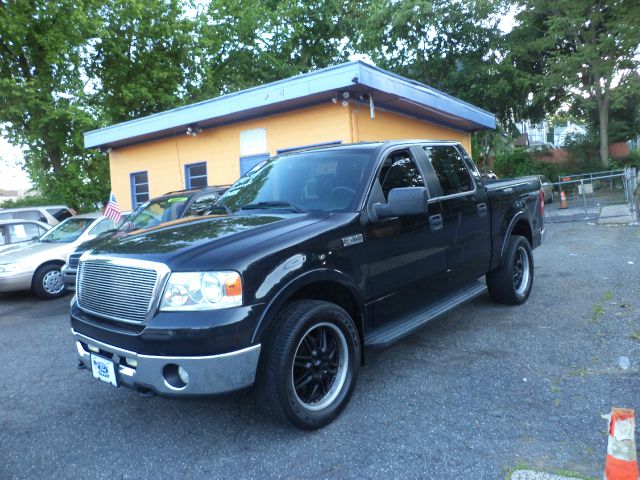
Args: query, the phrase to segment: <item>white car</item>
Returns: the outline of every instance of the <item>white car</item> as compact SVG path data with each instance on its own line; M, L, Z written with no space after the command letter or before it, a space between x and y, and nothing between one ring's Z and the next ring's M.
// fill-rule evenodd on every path
M44 299L49 299L59 297L65 293L65 286L61 277L61 268L65 262L68 255L79 245L96 237L101 233L115 227L113 220L105 217L100 213L94 213L74 216L65 220L40 237L37 241L11 246L4 251L0 253L0 292L8 292L24 290L31 290L38 296Z

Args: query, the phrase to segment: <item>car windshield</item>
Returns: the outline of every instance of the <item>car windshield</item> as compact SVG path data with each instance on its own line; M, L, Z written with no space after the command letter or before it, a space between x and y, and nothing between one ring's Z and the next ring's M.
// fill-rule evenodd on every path
M372 160L371 150L354 148L347 150L312 151L276 157L256 167L238 180L219 200L218 204L233 212L258 211L274 209L296 212L322 211L327 212L345 212L354 211L356 200L360 197L364 182L364 177Z
M56 226L43 235L40 239L40 241L50 243L69 243L74 241L79 238L82 233L96 220L92 218L79 218L71 217Z
M145 203L139 207L121 224L120 229L127 231L148 228L155 226L161 223L166 222L180 218L184 212L188 199L187 195L174 197L156 199Z

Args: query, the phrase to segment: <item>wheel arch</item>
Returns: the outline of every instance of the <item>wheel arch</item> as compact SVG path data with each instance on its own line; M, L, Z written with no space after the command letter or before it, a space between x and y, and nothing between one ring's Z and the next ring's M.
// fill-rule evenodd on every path
M357 329L359 337L362 363L364 363L364 334L365 306L358 289L347 275L333 270L322 269L307 272L297 277L282 288L265 307L253 335L252 344L269 334L277 319L278 315L289 302L304 299L323 300L337 304L347 312L353 320Z
M530 245L533 245L533 232L530 223L523 212L521 211L514 216L506 230L505 236L504 236L500 253L500 258L503 258L508 244L508 239L513 235L520 235L524 237L528 240Z
M35 268L34 271L32 279L31 286L33 289L33 283L35 280L36 275L38 271L42 269L44 267L51 265L56 265L60 267L61 267L66 263L62 260L58 259L53 259L55 260L48 260L42 263Z

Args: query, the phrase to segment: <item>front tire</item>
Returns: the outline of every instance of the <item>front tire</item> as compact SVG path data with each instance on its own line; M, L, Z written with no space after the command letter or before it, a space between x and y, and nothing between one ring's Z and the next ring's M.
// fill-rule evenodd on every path
M532 288L534 267L531 246L525 237L513 234L509 239L505 253L498 268L486 275L487 285L490 296L495 302L511 305L519 305L526 301Z
M360 342L357 330L349 314L339 306L329 302L314 300L302 300L291 303L282 313L275 328L265 343L257 383L258 390L266 409L277 418L303 429L312 430L322 428L334 420L346 406L354 389L360 364Z
M53 299L64 295L66 289L62 280L61 269L61 265L51 264L50 264L39 267L35 273L32 282L32 291L39 297L43 299Z

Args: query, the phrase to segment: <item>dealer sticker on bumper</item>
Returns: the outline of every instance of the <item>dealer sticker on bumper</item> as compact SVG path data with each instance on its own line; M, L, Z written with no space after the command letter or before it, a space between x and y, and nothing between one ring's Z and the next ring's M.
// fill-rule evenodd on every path
M91 354L91 361L92 371L94 378L98 379L104 382L109 383L117 387L117 382L114 364L113 362L102 357Z

